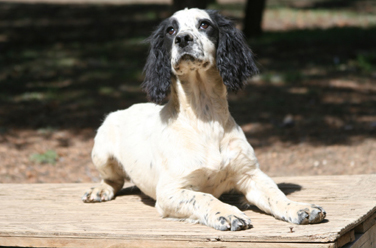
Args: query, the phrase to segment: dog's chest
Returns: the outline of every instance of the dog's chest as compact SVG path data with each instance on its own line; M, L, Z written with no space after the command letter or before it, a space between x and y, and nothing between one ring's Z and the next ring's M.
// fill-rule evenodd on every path
M187 179L187 186L193 190L196 191L204 192L212 194L216 197L218 197L225 192L227 192L234 188L233 181L234 183L234 173L228 168L223 168L222 170L218 170L204 167L191 173Z
M193 190L198 191L204 192L212 194L217 197L218 197L225 192L227 192L234 188L234 182L236 181L237 173L236 168L232 166L232 162L234 158L233 153L228 151L228 149L222 151L221 146L219 141L213 142L205 144L207 146L202 146L204 149L199 156L201 156L202 160L198 166L193 170L194 165L189 169L187 174L185 177L186 181L185 184ZM213 140L213 135L209 137Z

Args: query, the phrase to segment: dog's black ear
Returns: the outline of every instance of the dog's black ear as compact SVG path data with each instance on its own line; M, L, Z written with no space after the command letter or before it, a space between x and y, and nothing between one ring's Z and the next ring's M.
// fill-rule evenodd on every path
M242 88L248 78L258 73L258 70L253 59L253 55L252 52L246 43L243 33L235 27L231 21L225 18L216 11L207 10L208 13L217 26L219 33L216 58L216 64L224 83L230 91L236 91Z
M157 103L161 103L163 99L167 96L170 90L171 80L171 70L170 51L168 51L164 45L165 29L165 22L162 22L158 27L147 40L150 42L150 49L144 69L145 78L142 84L143 89L146 91L150 100Z

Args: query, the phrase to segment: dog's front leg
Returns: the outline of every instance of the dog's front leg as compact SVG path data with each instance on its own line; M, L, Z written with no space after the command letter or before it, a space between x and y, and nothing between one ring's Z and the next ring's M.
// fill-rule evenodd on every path
M237 207L226 204L220 201L212 195L207 193L197 192L190 189L170 189L158 187L156 207L161 216L167 218L171 218L184 219L189 221L198 222L222 231L229 230L234 231L251 228L251 220L241 211Z
M288 199L285 195L278 187L273 180L257 168L251 173L244 176L239 185L239 189L244 193L248 201L267 213L271 214L278 219L284 220L296 224L312 224L321 222L326 216L324 209L316 205L292 201Z
M249 143L248 143L244 134L240 128L234 128L230 134L229 132L227 143L224 143L223 147L224 155L228 160L229 165L236 173L236 187L235 185L236 190L244 194L249 203L255 205L263 211L272 215L278 219L284 220L296 224L311 224L321 222L326 216L324 209L316 205L292 201L288 199L285 195L278 187L273 180L261 171L253 149Z

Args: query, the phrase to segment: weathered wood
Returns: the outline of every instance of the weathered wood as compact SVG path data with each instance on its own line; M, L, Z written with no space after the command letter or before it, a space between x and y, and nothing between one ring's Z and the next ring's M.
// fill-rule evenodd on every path
M21 247L89 247L87 248L95 247L118 248L132 247L133 248L141 247L146 248L153 248L160 247L167 248L200 247L241 248L245 247L264 248L336 248L337 246L333 243L277 243L251 242L253 243L245 242L231 242L209 241L204 242L188 241L183 242L181 241L159 240L136 240L114 239L109 239L105 238L101 239L83 239L77 238L73 239L65 238L17 238L11 237L6 239L0 239L1 246L12 246L16 244Z
M355 237L355 241L345 246L344 248L365 248L376 247L376 224L373 226L367 231L363 234L356 234Z
M338 241L336 243L338 247L341 247L345 245L354 241L355 239L355 234L354 230L350 230L350 231L338 238Z
M274 178L290 199L294 200L314 203L323 206L327 212L327 218L323 223L312 225L295 225L280 221L253 208L244 211L251 218L254 228L245 231L235 232L223 232L201 225L172 221L160 218L154 206L154 201L135 190L128 188L113 201L103 203L89 204L82 203L80 198L86 189L95 184L0 184L0 245L6 246L85 247L99 246L108 247L124 247L128 246L137 247L193 247L197 246L208 247L246 247L252 243L252 247L335 247L344 244L342 237L361 225L366 225L376 212L376 175L360 175L358 176L330 176L279 178ZM132 185L126 183L125 188ZM293 226L293 233L289 230ZM375 230L373 226L369 231Z
M358 233L364 233L369 230L372 226L376 225L376 214L375 212L372 216L362 223L355 228L355 232Z

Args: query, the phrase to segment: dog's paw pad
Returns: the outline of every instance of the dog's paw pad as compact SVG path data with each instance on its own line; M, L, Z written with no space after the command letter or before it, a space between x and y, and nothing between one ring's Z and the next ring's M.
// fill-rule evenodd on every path
M96 188L92 188L85 193L81 198L83 202L88 203L102 202L111 200L114 198L114 194L111 190L107 189L104 189L100 187Z

